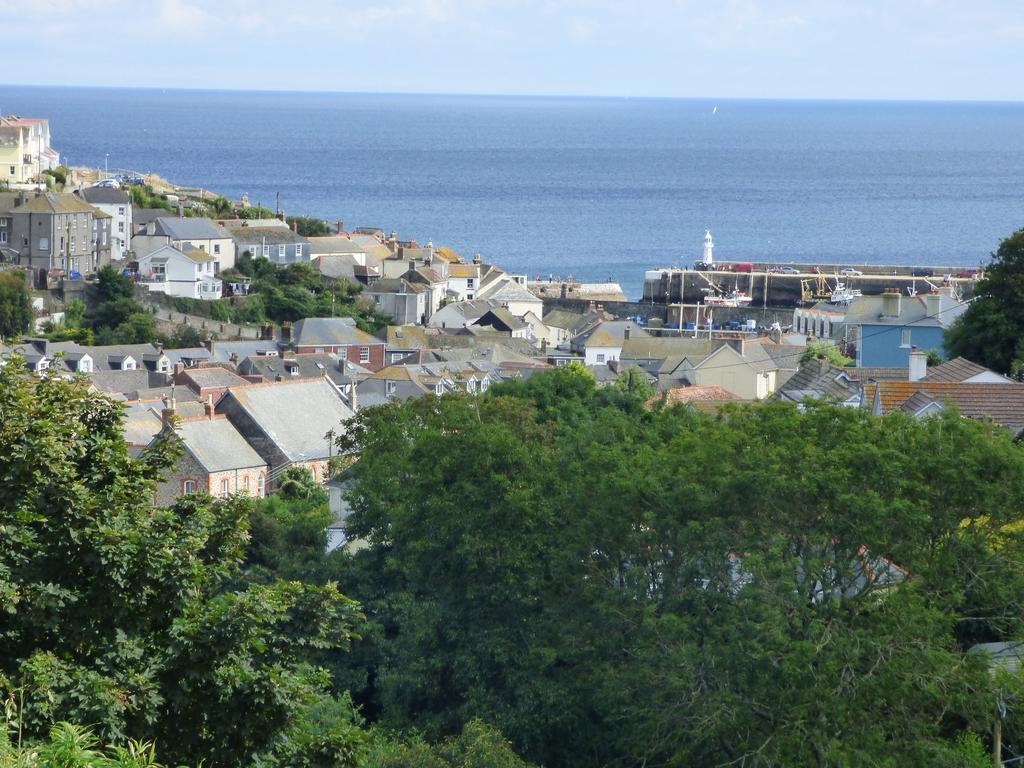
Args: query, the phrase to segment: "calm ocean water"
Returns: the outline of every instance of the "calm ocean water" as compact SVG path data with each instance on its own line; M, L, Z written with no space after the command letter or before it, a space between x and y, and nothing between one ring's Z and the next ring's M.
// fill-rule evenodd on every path
M519 273L619 280L630 296L639 296L644 269L690 262L700 256L704 227L713 229L719 259L870 263L978 264L1012 231L1024 225L1024 104L738 101L482 97L138 90L0 86L0 111L49 117L54 144L69 163L102 167L108 153L110 167L156 172L181 184L207 187L237 199L243 192L272 209L277 192L285 212L398 230L400 237L450 245L467 256L474 253Z

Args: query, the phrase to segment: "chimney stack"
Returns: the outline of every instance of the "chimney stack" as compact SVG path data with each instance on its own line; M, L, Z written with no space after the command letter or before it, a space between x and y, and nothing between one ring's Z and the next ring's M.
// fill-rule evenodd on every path
M925 295L926 315L931 318L939 318L941 311L941 293L936 290Z
M354 373L352 376L351 387L350 406L354 414L358 410L357 395L357 385L358 383Z
M292 340L292 324L289 322L283 322L281 326L281 334L282 342L286 343L290 343Z
M909 381L914 382L922 380L927 374L927 354L916 347L912 345L909 357Z
M204 345L210 353L211 357L215 357L216 345L216 341L212 334L204 341Z
M624 330L624 340L628 341L630 338L631 332L631 328L627 325Z
M901 295L898 289L886 289L882 297L882 317L896 318L900 316L901 302Z
M214 410L213 397L212 393L207 395L207 398L204 403L204 411L207 418L212 421L214 418Z
M473 257L473 264L478 265L482 264L482 259L480 253L475 253Z
M174 387L172 383L170 396L163 399L163 408L161 412L161 421L166 426L172 426L176 416L176 401L174 393Z

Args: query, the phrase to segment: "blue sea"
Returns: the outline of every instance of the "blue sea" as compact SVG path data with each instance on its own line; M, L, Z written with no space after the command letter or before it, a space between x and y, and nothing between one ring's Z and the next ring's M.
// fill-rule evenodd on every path
M397 231L401 238L447 245L522 274L619 281L632 298L640 295L644 269L690 263L700 256L705 226L713 231L719 260L975 265L984 261L1003 237L1024 225L1024 104L559 98L115 89L0 86L1 111L50 118L53 143L70 164L121 169L158 173L179 184L206 187L236 199L243 193L273 209L278 193L283 211Z

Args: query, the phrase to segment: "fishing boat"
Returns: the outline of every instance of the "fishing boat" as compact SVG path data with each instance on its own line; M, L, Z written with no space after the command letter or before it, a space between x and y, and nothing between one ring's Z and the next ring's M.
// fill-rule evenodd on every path
M750 305L752 298L746 292L736 289L729 293L724 294L717 293L706 295L703 302L706 306L719 307L741 307Z

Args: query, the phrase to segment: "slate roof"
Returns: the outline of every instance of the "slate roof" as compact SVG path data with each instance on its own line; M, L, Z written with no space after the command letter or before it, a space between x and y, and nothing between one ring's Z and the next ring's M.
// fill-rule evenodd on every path
M153 388L166 386L169 382L169 378L166 374L150 371L143 367L133 370L103 370L99 369L87 375L90 381L97 390L108 393L120 393L133 398L141 390L147 390Z
M79 191L80 196L87 202L91 204L120 205L131 205L131 197L127 190L101 187L88 187Z
M442 329L434 327L408 326L388 326L386 332L386 345L388 350L436 349L448 346L469 347L475 343L472 337L461 335L445 333Z
M354 379L360 379L372 374L369 370L350 361L341 359L337 354L301 354L284 357L248 357L239 363L239 370L247 374L263 376L267 381L275 381L277 377L307 379L325 376L338 384L349 383Z
M294 323L292 335L295 346L364 345L384 344L382 340L357 328L352 318L305 318Z
M860 393L860 383L850 375L849 369L837 367L822 359L813 359L801 366L797 372L772 395L771 399L798 402L810 399L845 401Z
M568 330L585 318L585 314L577 313L566 310L554 309L543 315L542 319L545 325L552 327L556 327L564 330Z
M571 343L573 347L621 347L625 342L625 332L628 327L630 331L630 340L651 335L632 321L617 321L605 321L574 338Z
M265 462L226 418L218 417L213 419L203 418L180 422L175 429L176 434L180 437L184 446L208 473L264 466Z
M216 239L230 239L230 234L222 227L211 220L203 217L182 218L174 217L160 217L155 220L156 234L166 236L175 241L182 241Z
M199 389L203 389L224 387L243 386L250 382L228 369L218 366L201 368L192 368L185 371L184 376L196 385Z
M503 304L512 302L519 303L523 303L527 302L537 304L543 304L541 299L514 281L509 281L492 291L485 294L486 298Z
M379 261L392 257L390 250L375 237L371 235L352 234L347 235L317 236L306 238L312 255L365 253L367 257Z
M844 322L849 325L883 325L900 326L911 325L921 327L946 327L966 309L966 304L958 302L943 293L938 296L939 308L935 314L929 314L925 296L921 295L912 297L900 296L900 311L898 317L887 316L883 314L885 296L868 296L860 297L853 301L847 309Z
M512 314L509 310L502 308L497 308L489 311L475 321L475 325L495 327L499 325L510 332L521 330L528 327L528 323Z
M344 429L344 423L354 415L333 385L324 379L312 379L293 382L253 385L229 389L218 407L231 397L255 422L291 463L329 458L328 443L324 436L331 428L340 434Z
M12 213L47 213L54 214L77 213L90 213L94 214L97 210L74 194L59 194L47 192L40 195L29 198L27 202L13 209Z
M275 226L267 227L244 226L233 227L227 230L236 243L245 245L260 244L281 244L296 243L305 244L307 241L289 228Z
M987 368L960 356L934 367L930 367L924 380L939 382L964 382L973 377L987 373L994 373ZM1006 378L1006 382L1010 384L1012 380Z
M887 414L897 409L920 390L937 402L951 402L964 417L992 421L1017 433L1024 427L1024 384L1012 383L967 383L928 381L922 380L917 382L884 380L865 384L865 403L874 407L876 392L882 414Z

